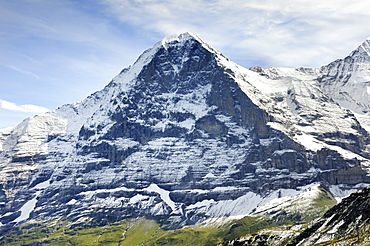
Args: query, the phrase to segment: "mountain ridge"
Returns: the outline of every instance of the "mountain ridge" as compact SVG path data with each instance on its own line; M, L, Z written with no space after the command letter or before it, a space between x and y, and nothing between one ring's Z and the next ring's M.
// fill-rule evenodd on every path
M301 190L309 184L320 183L333 192L340 188L349 190L370 183L369 170L368 133L354 113L340 105L322 87L323 83L335 84L335 76L324 78L319 69L258 68L246 69L234 63L194 35L186 33L165 38L143 53L133 65L123 70L104 88L78 103L64 105L52 111L27 119L11 130L0 132L1 148L0 165L2 177L0 197L4 202L0 208L0 221L5 229L28 219L67 219L76 221L92 219L102 224L130 217L150 216L159 220L169 227L178 227L224 216L244 216L288 190Z

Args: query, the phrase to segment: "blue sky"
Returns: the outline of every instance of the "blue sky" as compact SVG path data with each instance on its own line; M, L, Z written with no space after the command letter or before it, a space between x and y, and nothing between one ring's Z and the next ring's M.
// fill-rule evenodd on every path
M343 58L370 36L370 2L366 0L252 0L180 0L98 0L94 1L80 0L2 0L0 7L0 128L11 126L19 123L26 117L52 109L64 104L82 100L91 93L102 88L121 70L134 62L141 53L166 36L187 31L193 32L232 60L246 67L257 66L318 67L339 58Z

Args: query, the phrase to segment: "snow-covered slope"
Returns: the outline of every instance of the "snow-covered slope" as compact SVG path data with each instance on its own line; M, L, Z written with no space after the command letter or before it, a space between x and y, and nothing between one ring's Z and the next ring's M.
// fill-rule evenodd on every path
M345 108L349 109L354 113L361 124L369 133L370 129L370 120L369 122L370 114L370 84L370 39L368 38L365 42L343 59L339 59L327 65L320 68L320 78L319 76L320 85L324 93L329 96L340 105Z
M64 219L79 220L92 219L101 224L127 217L148 216L159 218L165 225L174 226L196 223L212 218L227 216L243 216L251 213L256 208L272 200L278 194L288 194L297 189L297 196L304 191L303 187L319 182L328 187L354 189L356 184L370 182L368 175L369 160L368 143L368 133L361 125L367 118L365 114L360 122L352 112L353 108L338 103L333 95L324 90L325 69L256 68L246 69L234 63L193 34L186 33L168 37L143 53L133 65L123 70L104 88L78 103L66 105L44 114L29 118L13 128L0 131L0 222L6 227L27 219Z

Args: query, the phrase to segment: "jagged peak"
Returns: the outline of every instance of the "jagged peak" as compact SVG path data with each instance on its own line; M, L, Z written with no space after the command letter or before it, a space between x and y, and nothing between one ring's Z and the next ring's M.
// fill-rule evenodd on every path
M361 48L363 52L365 52L370 58L370 37L369 37L360 45L359 49Z
M212 47L198 36L196 34L189 32L185 32L183 33L171 35L165 38L161 41L157 43L154 47L159 47L157 46L163 47L167 49L171 46L184 46L186 42L191 41L201 44L202 46L210 52L218 54L220 53Z
M189 32L184 32L186 33L183 33L171 35L163 39L157 43L151 48L150 48L143 52L143 53L137 60L134 64L134 65L140 63L147 63L150 59L159 49L163 48L167 49L171 46L182 46L188 41L192 40L196 42L198 42L209 48L213 50L212 48L203 41L197 36L196 35Z
M171 35L165 38L161 41L159 42L163 47L167 47L170 44L177 43L182 44L190 40L194 40L202 42L199 37L189 32L184 32L186 33L183 33Z
M370 37L368 37L364 42L360 44L357 48L350 53L349 57L352 57L358 55L368 57L370 57Z
M213 48L196 35L190 32L185 32L183 33L171 35L167 37L156 43L153 47L148 49L142 53L132 66L128 67L127 69L123 69L120 74L128 73L129 74L134 74L140 71L144 66L150 62L158 51L163 48L167 50L170 47L180 47L185 46L187 42L192 41L199 44L204 48L210 52L215 54L219 56L224 56L219 52Z
M338 59L335 60L326 65L321 66L320 69L322 71L326 70L329 67L334 64L342 63L347 61L347 59L350 59L355 62L361 62L366 61L368 62L370 58L370 37L367 37L363 43L362 43L348 55L346 57Z

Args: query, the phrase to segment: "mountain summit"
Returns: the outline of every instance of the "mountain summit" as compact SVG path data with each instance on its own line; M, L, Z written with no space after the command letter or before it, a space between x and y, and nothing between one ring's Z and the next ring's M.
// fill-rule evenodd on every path
M195 35L185 33L168 37L143 53L133 65L123 70L104 88L78 103L64 105L57 109L25 120L13 128L0 132L0 153L1 191L0 222L3 230L31 219L48 220L93 221L98 224L104 224L124 218L147 217L157 219L165 226L172 227L198 223L210 218L220 218L226 216L244 216L252 213L257 207L274 199L302 194L320 183L339 198L370 182L368 174L369 160L367 123L368 117L364 112L360 120L353 112L357 109L348 106L358 103L340 104L330 88L343 89L331 71L343 72L337 62L356 67L357 59L340 60L319 69L305 68L260 68L246 69L232 62ZM351 83L355 91L361 89L362 83ZM362 73L354 79L364 78ZM369 63L362 61L365 68Z
M322 77L320 79L322 90L342 106L360 114L365 114L370 111L370 55L370 40L369 38L363 43L348 56L346 58L337 60L321 68Z

